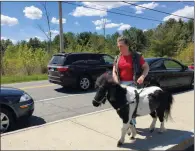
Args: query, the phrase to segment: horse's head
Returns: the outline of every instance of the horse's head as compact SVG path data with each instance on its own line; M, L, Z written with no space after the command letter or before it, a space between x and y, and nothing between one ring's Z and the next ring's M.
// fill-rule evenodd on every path
M97 107L101 105L102 103L104 104L106 102L107 96L109 92L112 93L112 92L114 93L113 88L114 84L115 86L116 84L113 79L112 74L112 72L107 72L101 75L101 76L97 78L95 85L97 92L96 90L96 94L93 101L92 102L95 107ZM112 91L109 90L113 89Z

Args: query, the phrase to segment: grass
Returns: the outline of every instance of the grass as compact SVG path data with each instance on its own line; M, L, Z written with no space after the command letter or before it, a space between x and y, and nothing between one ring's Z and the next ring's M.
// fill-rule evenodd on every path
M21 82L28 82L33 81L46 80L48 79L48 75L46 74L39 74L41 75L37 75L23 76L2 76L1 79L1 84L18 83Z

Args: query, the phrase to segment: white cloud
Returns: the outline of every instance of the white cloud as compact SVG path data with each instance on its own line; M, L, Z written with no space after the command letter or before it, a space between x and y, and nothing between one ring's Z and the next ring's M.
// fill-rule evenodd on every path
M122 2L83 2L84 5L90 7L102 9L109 9L107 10L111 9L116 8L123 6L128 6L130 5Z
M76 17L87 16L99 16L104 17L102 16L107 16L107 10L108 10L119 7L124 6L129 6L128 4L121 2L83 2L84 6L87 6L85 7L82 6L76 7L76 9L71 13L70 14ZM88 7L90 8L87 8Z
M55 35L59 34L59 31L55 30L51 30L51 33Z
M53 16L51 22L54 24L59 24L59 19L57 19L54 17ZM63 24L66 23L66 19L64 18L62 18L62 22Z
M73 12L72 11L71 15L76 17L87 16L106 16L107 14L106 9L105 11L90 9L91 8L86 8L82 6L80 7L76 7L75 11L74 9Z
M145 10L147 8L153 9L154 8L158 6L160 4L153 2L149 3L147 3L136 6L135 5L136 13L136 14L140 14L144 12L142 11ZM143 7L138 7L141 6ZM142 8L145 7L146 7L146 8Z
M24 12L26 17L32 19L38 19L42 18L42 12L39 8L32 6L28 7L24 7L26 8L22 11Z
M18 24L18 19L16 18L3 15L1 15L1 25L5 25L12 26Z
M1 40L7 40L9 38L3 37L1 37Z
M13 44L16 44L17 42L17 40L12 39L5 37L1 37L1 40L5 40L10 39L8 40L12 41Z
M59 34L59 31L57 30L51 30L51 34L52 36L55 35ZM47 32L46 32L47 34L49 33Z
M124 24L122 23L118 23L120 24L114 23L109 23L107 24L106 24L105 28L113 28L118 27Z
M119 27L118 30L120 30L129 29L131 26L127 24L121 23L114 23L110 21L112 20L109 20L105 18L106 19L104 19L93 21L91 22L96 26L96 30L100 30L104 28L104 24L105 26L105 28L114 28Z
M123 24L117 29L120 31L122 31L130 28L131 26L128 24Z
M105 18L105 19L98 20L94 21L91 21L95 24L93 25L100 26L104 24L104 23L108 23L112 21L110 20L109 20Z
M142 31L145 32L149 30L145 29Z
M33 37L36 38L40 40L40 41L44 41L45 40L41 37L37 36Z
M186 20L184 18L180 17L178 17L180 16L189 17L190 18L194 18L194 7L192 6L186 6L182 9L180 9L172 13L172 14L176 15L180 15L178 16L176 16L171 15L164 17L163 21L166 21L170 19L171 18L172 18L178 21L180 18L183 20Z
M76 20L75 25L80 25Z

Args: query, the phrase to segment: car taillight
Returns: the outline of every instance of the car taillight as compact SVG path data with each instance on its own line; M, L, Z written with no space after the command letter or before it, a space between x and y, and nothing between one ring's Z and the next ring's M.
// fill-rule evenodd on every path
M68 70L68 67L57 67L57 70L60 72L64 72Z

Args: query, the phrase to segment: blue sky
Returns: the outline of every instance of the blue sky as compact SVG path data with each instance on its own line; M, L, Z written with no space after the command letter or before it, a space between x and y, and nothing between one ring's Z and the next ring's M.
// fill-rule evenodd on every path
M100 9L106 11L102 11L63 3L63 16L64 20L63 29L64 32L72 32L77 33L87 31L96 32L103 35L102 22L101 20L103 16L106 23L106 34L111 34L117 31L122 33L122 30L127 29L131 27L135 27L143 30L147 30L155 27L161 22L147 20L119 15L110 13L105 10L126 14L135 15L141 17L152 18L161 21L163 21L169 18L173 18L178 19L179 17L174 16L170 16L166 14L160 13L146 9L141 9L141 7L137 7L120 2L70 2L72 3L95 8ZM14 42L22 40L26 40L33 37L38 37L41 41L47 38L40 30L36 25L41 25L47 32L47 26L44 14L44 10L41 4L43 2L2 2L1 8L1 39L10 39ZM142 6L183 16L194 18L194 11L193 2L151 2L147 1L145 2L135 2L135 4ZM50 14L50 21L52 29L52 33L53 37L59 32L59 26L58 22L59 17L58 12L58 2L49 2L48 0L47 5L48 11ZM121 11L117 10L120 9Z

